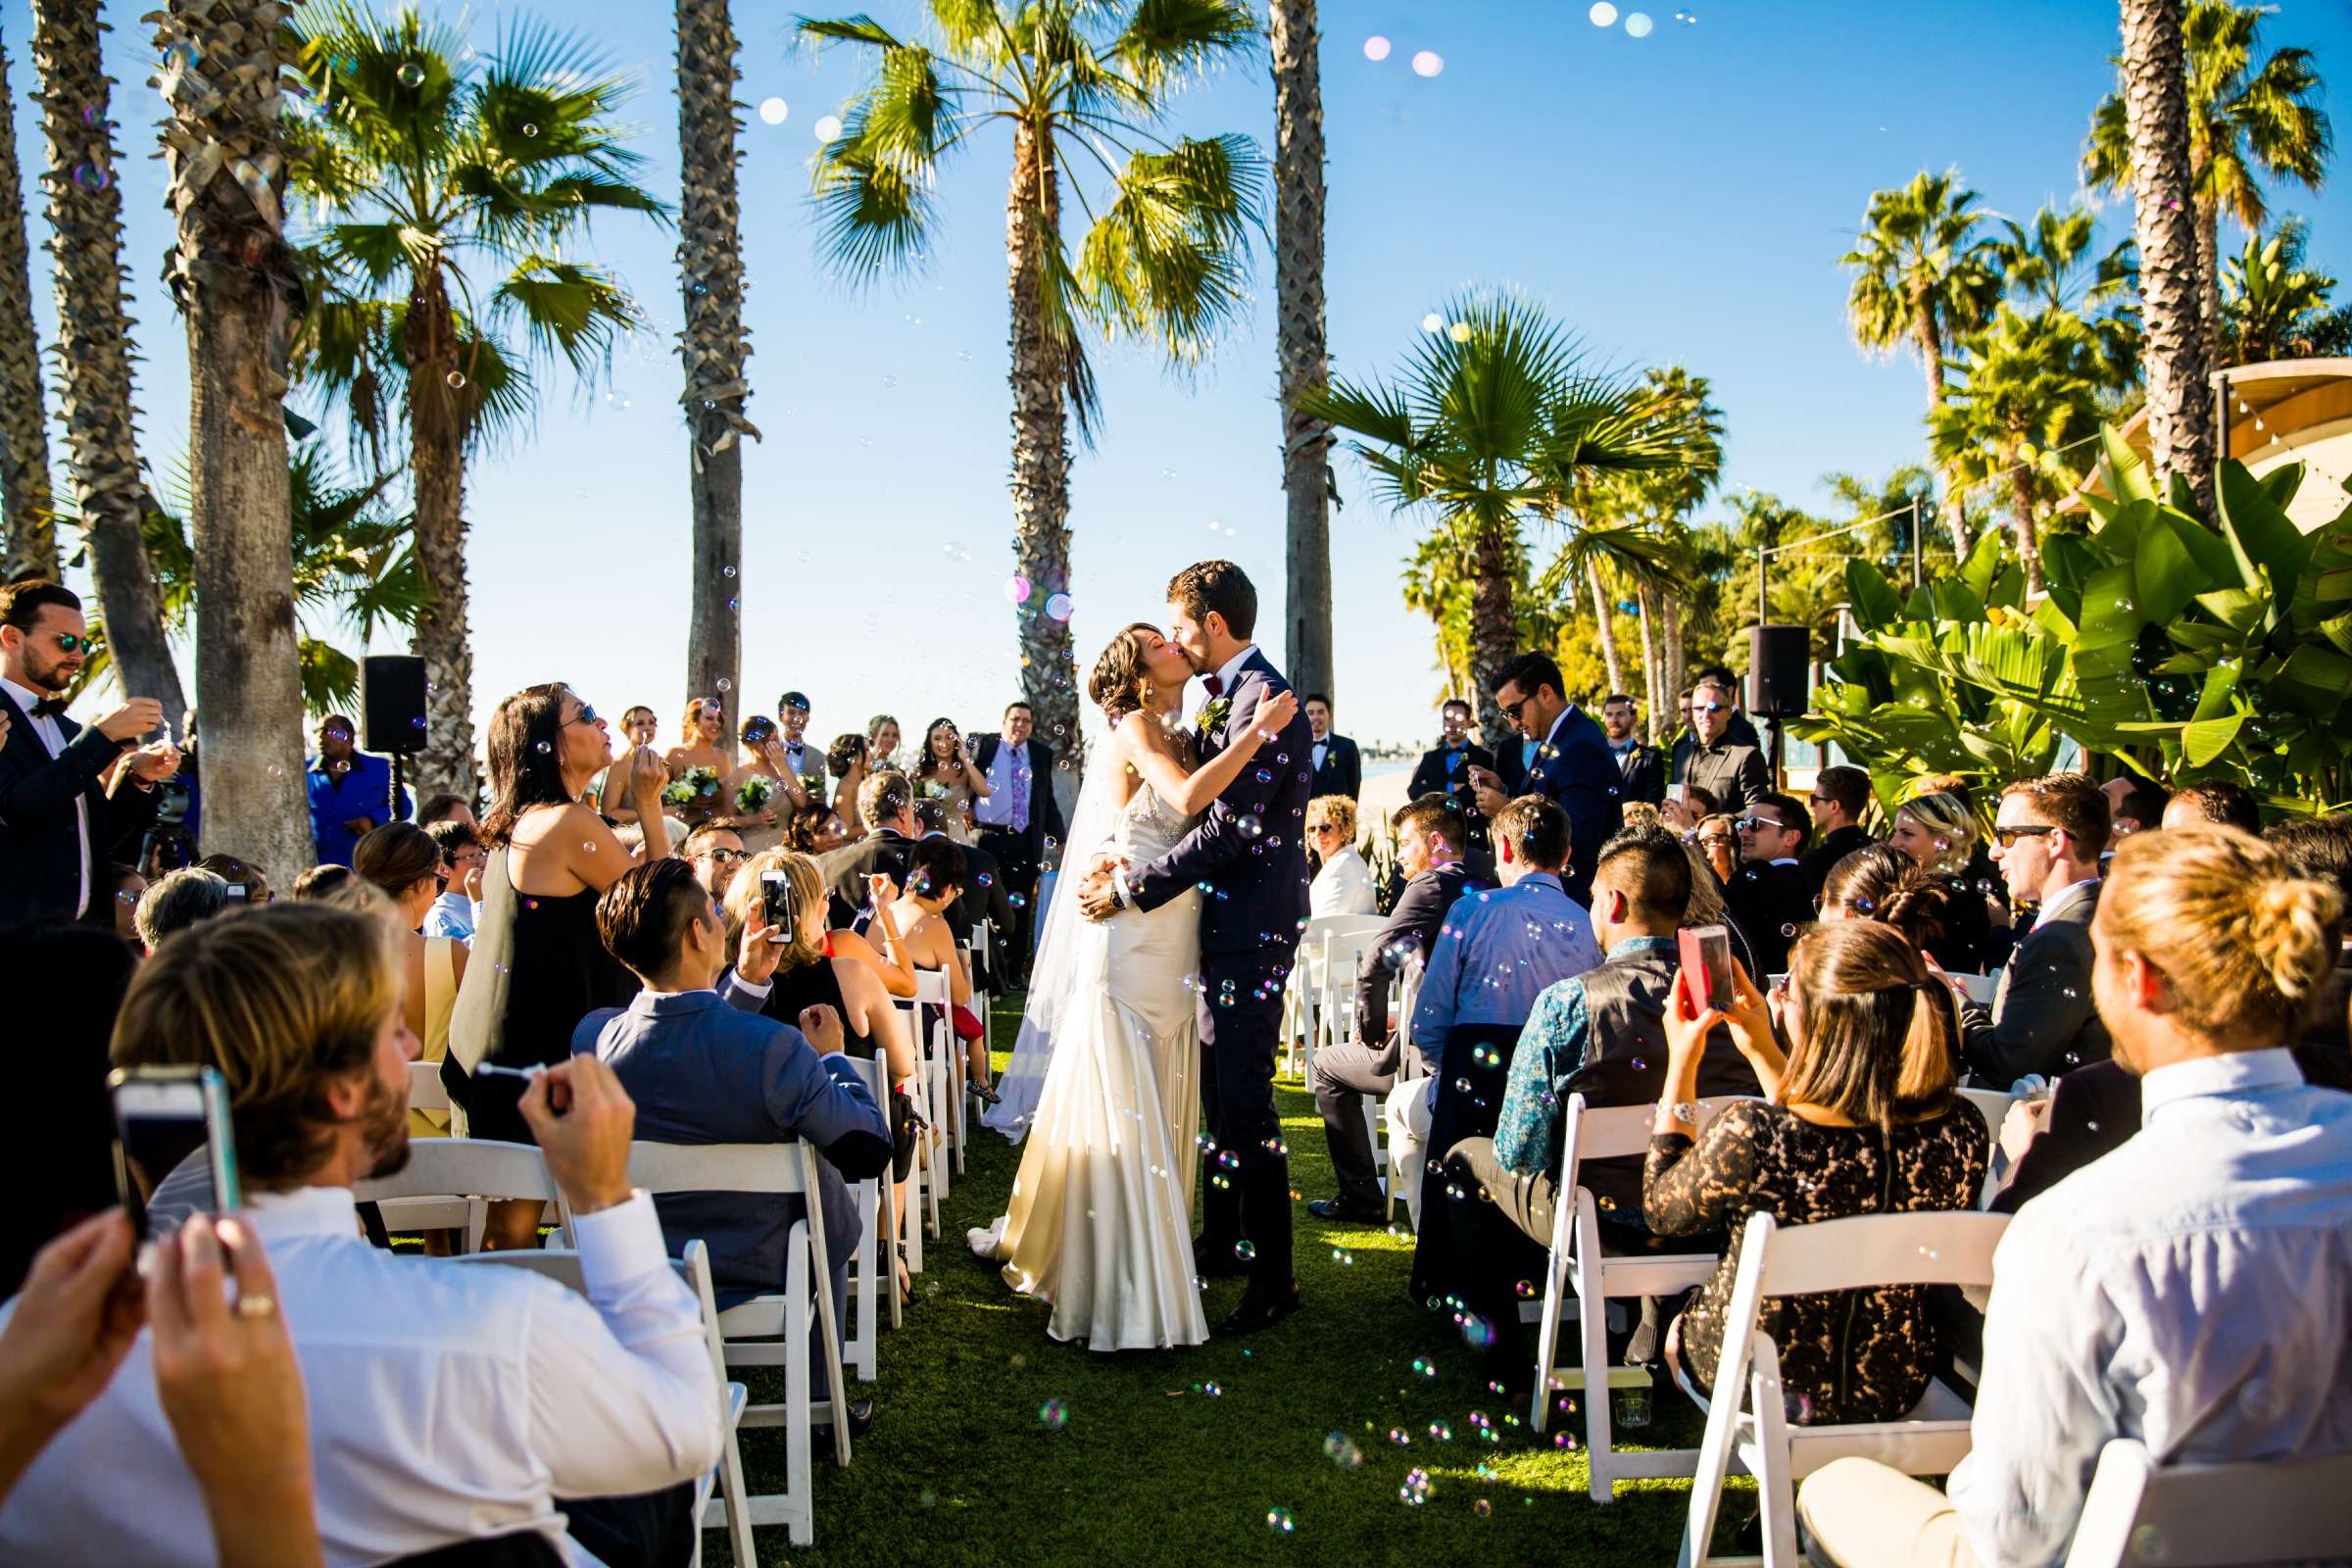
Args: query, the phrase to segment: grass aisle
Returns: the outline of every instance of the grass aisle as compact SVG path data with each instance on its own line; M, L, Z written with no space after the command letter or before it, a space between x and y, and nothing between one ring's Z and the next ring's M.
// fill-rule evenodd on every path
M1267 1333L1189 1349L1102 1356L1045 1337L1046 1308L1014 1297L963 1247L963 1232L1003 1211L1020 1152L982 1130L948 1202L902 1329L881 1334L878 1424L845 1472L816 1461L816 1546L792 1549L781 1528L759 1533L762 1562L811 1565L1103 1562L1131 1568L1159 1564L1349 1563L1541 1562L1671 1563L1678 1544L1688 1484L1651 1483L1605 1507L1589 1501L1584 1456L1503 1421L1510 1403L1487 1391L1453 1324L1406 1299L1411 1236L1325 1225L1298 1205L1296 1258L1307 1310ZM1308 1094L1287 1085L1279 1094L1295 1187L1308 1198L1332 1191L1321 1126ZM781 1483L783 1434L747 1431L743 1450L755 1494ZM1211 1325L1240 1298L1241 1281L1211 1281L1205 1305ZM1694 1446L1697 1417L1676 1412L1657 1439ZM1351 1469L1325 1453L1329 1434L1344 1433L1362 1457ZM1398 1494L1414 1468L1429 1479L1425 1501L1407 1504ZM1018 1015L999 1005L994 1039L1008 1046ZM723 1531L705 1536L708 1561L727 1562ZM753 1385L753 1398L781 1398L780 1376ZM1471 1412L1490 1416L1500 1441L1483 1441ZM1056 1430L1039 1412L1056 1399L1067 1420ZM1436 1364L1434 1379L1414 1373L1415 1358Z

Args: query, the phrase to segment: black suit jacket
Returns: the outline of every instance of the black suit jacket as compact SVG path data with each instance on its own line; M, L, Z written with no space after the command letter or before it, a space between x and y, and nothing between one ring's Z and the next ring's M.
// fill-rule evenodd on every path
M1474 808L1475 796L1470 784L1469 772L1472 767L1484 767L1500 773L1494 755L1477 744L1465 742L1458 752L1443 747L1433 748L1422 755L1408 783L1407 799L1417 799L1428 794L1441 793L1465 809Z
M1687 783L1708 791L1716 800L1720 809L1737 815L1771 789L1769 768L1758 748L1733 742L1728 733L1713 746L1701 749L1688 733L1677 744L1673 758L1670 783L1676 787Z
M80 901L86 860L92 901L112 893L104 871L118 844L138 838L156 818L157 795L125 779L109 800L99 778L122 749L100 732L62 715L56 720L67 744L54 760L33 728L30 715L0 691L0 709L6 710L12 726L0 755L0 927L30 919L74 916ZM77 800L87 804L89 839L84 845L75 806Z
M1063 816L1054 789L1054 758L1050 746L1034 737L1025 744L1032 775L1029 822L1026 835L1033 854L1042 853L1044 838L1051 837L1058 842L1068 836ZM997 732L979 732L975 737L974 764L986 776L993 765L1002 738Z
M829 925L835 929L852 928L868 903L866 876L886 872L904 890L913 841L891 829L883 827L858 842L828 853L817 861L829 893Z
M1425 961L1435 944L1447 912L1464 893L1486 884L1457 863L1432 869L1406 883L1376 942L1359 958L1356 991L1356 1015L1363 1044L1381 1048L1389 1045L1394 1027L1388 1013L1391 977L1416 955Z
M1571 861L1561 880L1569 897L1581 906L1590 906L1592 878L1601 845L1621 827L1625 779L1599 723L1573 704L1558 721L1549 739L1541 745L1519 794L1541 794L1553 800L1567 815L1572 833Z
M1850 824L1832 831L1802 857L1800 863L1810 897L1818 904L1827 877L1843 857L1876 842L1864 829Z
M966 864L965 882L957 899L948 906L942 916L956 942L968 946L974 925L983 915L991 921L1001 941L1012 930L1010 906L1004 873L997 856L975 844L958 845Z
M1360 753L1352 740L1335 733L1326 737L1324 764L1313 771L1311 796L1342 795L1353 800L1360 794L1361 770ZM1309 729L1309 755L1311 763L1313 741Z
M1813 903L1806 889L1801 865L1747 862L1738 868L1726 891L1726 900L1758 967L1750 973L1760 990L1765 988L1764 975L1787 971L1788 952L1798 931L1816 917Z
M2110 1039L2092 999L2093 951L2089 931L2102 883L2095 882L2064 892L2042 910L2034 928L2018 943L1996 991L1989 1026L1971 1029L1965 1047L1967 1063L1983 1083L2004 1090L2022 1076L2037 1073L2051 1077L2111 1056Z
M1661 748L1638 741L1633 749L1619 760L1623 780L1623 799L1656 805L1663 804L1666 785L1666 760Z

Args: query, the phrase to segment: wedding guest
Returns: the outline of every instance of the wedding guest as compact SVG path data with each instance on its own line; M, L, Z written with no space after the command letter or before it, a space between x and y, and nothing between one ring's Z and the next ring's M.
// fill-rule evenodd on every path
M922 753L908 776L917 796L945 800L951 804L947 832L957 844L969 843L972 835L966 824L973 802L991 797L994 788L968 756L952 719L936 718L926 732Z
M2352 910L2352 815L2339 813L2326 816L2289 818L2270 826L2262 837L2278 851L2298 876L2328 883L2344 898L2347 910ZM2315 996L2298 1041L2304 1046L2352 1051L2352 945L2341 948L2336 965Z
M1816 904L1804 881L1800 858L1812 827L1803 807L1788 795L1768 793L1757 798L1738 823L1741 864L1727 886L1727 901L1747 941L1747 947L1768 975L1781 973L1799 929L1813 919Z
M1846 856L1874 842L1872 837L1860 824L1871 799L1870 775L1861 768L1841 765L1820 769L1808 801L1814 832L1801 863L1810 899L1818 905L1828 873Z
M1341 796L1352 803L1361 791L1361 757L1354 741L1333 732L1333 708L1327 695L1312 692L1303 697L1303 706L1310 727L1311 796Z
M1690 691L1690 733L1678 742L1673 755L1671 784L1678 788L1689 786L1704 789L1728 811L1739 812L1773 788L1764 757L1754 741L1740 742L1730 736L1732 722L1738 715L1734 686L1702 678Z
M699 1238L708 1248L713 1286L720 1308L787 1288L787 1236L811 1216L823 1229L836 1322L846 1322L848 1273L861 1235L858 1206L844 1182L875 1176L890 1164L890 1126L858 1073L844 1060L844 1014L829 1003L808 1004L790 1025L728 1005L714 989L735 951L710 894L680 859L666 858L629 870L598 898L598 928L606 949L635 974L643 987L625 1009L598 1009L579 1021L572 1050L604 1060L636 1107L635 1136L669 1145L808 1143L820 1155L814 1197L711 1192L665 1195L654 1200L668 1251L675 1255ZM832 1398L820 1325L811 1328L811 1396ZM875 1407L871 1398L846 1401L853 1437L872 1427Z
M389 760L357 752L353 720L340 714L326 716L319 726L317 752L307 764L306 776L315 844L319 863L349 864L355 842L380 824L408 816L411 807L410 794L404 790L394 802Z
M108 869L112 894L103 912L103 920L97 918L101 912L95 906L84 923L112 931L122 941L135 947L138 941L135 920L136 907L149 883L134 867L113 862Z
M2161 824L2166 830L2205 823L2216 823L2234 827L2258 837L2262 830L2260 804L2254 795L2240 784L2217 779L2188 784L2173 794L2161 812Z
M1564 696L1558 663L1547 653L1532 652L1518 655L1495 675L1494 698L1504 712L1537 747L1520 794L1544 796L1561 807L1570 830L1569 858L1564 872L1565 895L1581 904L1589 895L1590 876L1600 844L1620 827L1624 779L1599 724ZM1494 774L1477 774L1480 808L1492 821L1507 803Z
M1666 781L1666 760L1660 748L1645 742L1639 733L1639 709L1634 697L1613 693L1602 704L1602 721L1610 751L1618 762L1624 778L1622 800L1657 806L1664 801Z
M1963 797L1946 789L1917 795L1897 808L1888 842L1922 866L1932 876L1946 881L1957 892L1946 950L1936 954L1938 964L1950 971L1987 972L2005 962L2013 941L2007 905L1988 897L1989 890L1975 873L1979 831L1976 817Z
M857 823L856 804L858 791L869 771L870 749L863 735L851 732L836 737L826 756L826 769L835 782L828 799L831 811L847 825L846 838L853 840L862 834L862 827Z
M1643 1212L1650 1230L1663 1238L1728 1232L1729 1250L1669 1331L1667 1353L1695 1389L1712 1391L1749 1213L1768 1212L1786 1226L1862 1213L1972 1208L1985 1172L1990 1141L1982 1118L1954 1095L1953 1016L1944 991L1900 934L1875 922L1843 921L1814 926L1795 945L1786 987L1769 1004L1742 968L1736 971L1732 1005L1691 1014L1685 997L1665 1011L1668 1063L1643 1176ZM1921 1286L1896 1287L1765 1299L1757 1323L1782 1348L1781 1376L1786 1401L1796 1424L1896 1421L1923 1397L1942 1351ZM1708 1033L1723 1022L1767 1098L1728 1105L1692 1139L1690 1119Z
M1740 834L1737 820L1729 814L1708 814L1697 823L1692 838L1719 888L1727 889L1738 874L1740 859Z
M1474 779L1476 769L1498 770L1495 754L1468 739L1473 716L1469 703L1450 697L1441 706L1441 743L1421 756L1407 785L1407 800L1417 800L1432 793L1441 794L1460 819L1453 834L1461 842L1466 859L1491 860L1492 850L1487 847L1486 819L1478 808Z
M105 1080L109 1067L107 1043L120 1003L137 965L136 950L99 930L69 924L30 924L0 930L0 993L9 999L11 1038L22 1045L10 1054L12 1093L22 1107L37 1107L37 1122L26 1122L19 1136L0 1141L0 1181L11 1200L0 1207L0 1300L16 1292L36 1251L54 1237L117 1201L112 1149L114 1121Z
M274 900L274 892L260 867L234 855L216 853L205 857L196 863L198 868L213 872L227 882L227 897L231 903L251 906L267 905Z
M2100 853L2111 837L2106 797L2082 774L2062 773L2013 783L2004 792L1996 819L1992 857L2015 900L2040 906L2034 923L2013 954L1996 990L1988 1025L1970 1029L1966 1045L1967 1061L1979 1080L1998 1089L2032 1073L2049 1078L2110 1054L2110 1040L2093 999L2091 924L2101 896Z
M676 782L678 798L663 797L667 807L691 828L725 812L729 803L724 784L736 768L735 747L726 733L724 705L717 698L698 698L689 702L683 713L680 742L662 758L670 779Z
M477 820L469 803L466 798L453 793L443 792L426 797L418 807L416 818L416 825L428 830L444 821L457 822L470 827L476 825Z
M1304 820L1308 849L1321 859L1309 888L1309 918L1343 914L1373 914L1377 908L1371 870L1354 845L1355 802L1346 795L1325 795L1310 800Z
M780 775L801 781L823 772L822 757L808 744L807 735L810 707L808 697L798 690L788 690L780 695L777 702L778 751L772 759Z
M959 845L965 860L964 895L947 907L946 917L955 942L971 956L974 986L988 986L991 982L980 973L973 929L985 918L1001 933L1010 929L1012 915L1001 863L991 852L977 844ZM947 836L948 803L938 800L917 801L914 806L919 840Z
M742 866L751 858L753 854L735 830L715 824L706 824L687 833L679 851L680 857L690 864L697 880L714 900L724 901Z
M2121 839L2132 833L2161 828L2169 795L2161 786L2137 775L2127 772L2105 782L2099 787L2110 803L2111 838L2106 854L2111 856L2120 846Z
M1034 736L1034 715L1029 704L1017 700L1005 707L1001 734L982 733L974 737L973 762L989 778L991 793L974 804L978 844L995 856L1001 866L1004 893L1011 908L1011 923L1004 927L1000 964L1006 984L1024 984L1035 940L1036 904L1042 866L1067 831L1054 788L1054 762L1052 748Z
M857 929L873 875L885 875L904 886L909 853L917 832L912 810L912 787L905 774L878 771L861 786L858 810L866 830L863 838L824 857L818 863L830 890L830 925L836 929Z
M150 885L134 910L134 926L141 948L152 956L168 937L218 915L229 906L228 884L215 872L190 866L169 874Z
M936 837L918 840L909 851L906 880L891 911L897 930L885 933L884 957L902 959L919 971L945 975L953 1007L968 1009L971 998L970 978L945 911L962 896L968 871L963 851L950 838ZM988 1042L984 1031L965 1041L970 1091L991 1104L998 1099L991 1085Z
M1727 823L1732 819L1711 793L1702 788L1686 784L1675 788L1659 807L1661 822L1671 830L1687 834L1694 834L1709 817L1722 816ZM1736 852L1736 829L1731 848Z
M1657 827L1665 829L1660 808L1647 802L1626 802L1621 808L1624 827Z
M603 1062L564 1059L531 1084L519 1107L571 1212L589 1297L526 1273L381 1252L363 1239L349 1188L405 1162L408 1064L416 1045L404 1026L393 934L382 921L316 902L208 923L185 933L142 968L123 1004L113 1046L118 1065L211 1066L225 1078L247 1205L239 1220L270 1248L277 1307L305 1372L319 1531L336 1562L379 1562L503 1534L535 1531L570 1561L565 1535L605 1564L650 1563L659 1549L692 1549L692 1482L719 1457L721 1402L692 1292L671 1272L651 1200L631 1192L625 1173L634 1110ZM157 1397L142 1337L113 1383L36 1458L0 1516L0 1560L210 1564L214 1544L189 1526L204 1507Z
M350 867L339 865L318 865L306 869L296 877L289 894L294 901L309 902L328 899L354 879Z
M1753 723L1740 708L1740 685L1738 677L1728 665L1717 663L1700 667L1691 675L1695 685L1713 686L1727 696L1733 706L1724 729L1724 737L1732 744L1762 749L1762 740ZM1687 710L1683 716L1686 727L1691 723L1690 715Z
M868 766L871 771L905 771L900 764L899 753L902 743L900 723L893 715L876 713L869 721L865 732L868 743Z
M65 715L66 693L74 688L93 649L77 596L55 582L34 578L0 586L0 924L58 916L78 919L105 896L104 871L119 847L135 848L158 813L157 784L176 773L180 758L167 740L140 747L138 739L163 725L162 706L151 698L131 697L87 729ZM133 761L110 793L98 781L126 750Z
M774 847L783 841L783 823L807 803L808 798L798 778L785 779L774 755L778 750L776 722L763 715L755 715L744 721L739 733L745 760L721 782L723 803L719 813L710 820L730 827L751 851Z
M1401 1053L1401 1034L1390 1018L1390 989L1396 976L1425 962L1452 907L1465 892L1480 886L1462 864L1461 819L1447 794L1434 791L1412 800L1395 818L1397 868L1405 880L1387 923L1357 963L1353 1038L1322 1046L1312 1054L1311 1086L1322 1120L1338 1189L1336 1198L1311 1200L1307 1206L1318 1218L1346 1223L1385 1223L1386 1210L1361 1097L1386 1097L1396 1084Z
M404 1022L422 1046L417 1060L436 1064L447 1057L451 1020L467 963L468 948L451 935L422 935L421 928L439 897L443 857L434 836L409 823L390 823L369 833L354 848L353 874L381 894L400 932L399 953L403 982ZM447 1111L411 1109L408 1119L412 1136L437 1136L447 1131L450 1118Z
M652 709L638 705L625 710L619 725L626 744L609 767L599 771L582 801L617 826L635 823L636 807L626 798L625 782L630 776L635 750L655 747L659 730L659 717Z
M489 857L476 826L469 821L443 819L426 828L441 857L441 890L423 920L422 933L426 938L451 937L469 947L479 920L483 873Z
M459 1135L529 1143L534 1128L518 1108L511 1081L470 1076L477 1062L520 1069L562 1063L569 1054L571 1029L595 1007L625 1004L637 987L633 977L606 953L595 933L595 899L628 868L629 858L612 829L577 799L587 780L612 761L612 739L594 710L560 681L528 687L502 701L489 725L487 757L493 802L480 832L490 850L479 927L456 1005L442 1077L457 1110L452 1126ZM652 750L639 747L633 755L629 782L649 856L665 857L669 843L659 801L666 774ZM542 1203L518 1200L491 1204L487 1242L492 1248L533 1246Z
M818 857L824 856L853 842L848 828L839 815L830 808L798 813L785 827L782 846L797 853Z
M2303 1083L2288 1050L2310 999L2334 966L2342 905L2331 886L2295 877L2275 850L2227 827L2203 824L2128 837L2116 854L2091 925L2097 1003L2120 1065L2139 1077L2140 1133L2019 1208L1998 1248L1969 1452L1949 1476L1948 1494L1866 1461L1841 1458L1805 1481L1797 1509L1823 1560L1838 1563L2050 1564L2064 1557L2102 1446L2118 1436L2138 1439L2173 1465L2289 1460L2340 1449L2352 1425L2352 1363L2345 1359L2342 1304L2352 1294L2352 1251L2340 1245L2352 1208L2352 1097Z
M1710 858L1693 836L1677 834L1691 871L1691 885L1685 923L1692 927L1721 926L1726 932L1736 958L1749 967L1751 973L1760 971L1726 900L1725 891Z

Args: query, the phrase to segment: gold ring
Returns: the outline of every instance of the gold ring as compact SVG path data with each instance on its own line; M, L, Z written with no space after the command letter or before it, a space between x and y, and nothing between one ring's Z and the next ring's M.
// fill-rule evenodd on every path
M273 1298L264 1295L241 1295L235 1302L235 1312L241 1317L249 1319L259 1319L272 1317L278 1312L277 1304Z

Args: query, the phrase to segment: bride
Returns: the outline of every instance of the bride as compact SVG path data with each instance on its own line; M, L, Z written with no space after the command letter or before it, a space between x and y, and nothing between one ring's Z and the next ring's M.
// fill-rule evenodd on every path
M1075 909L1075 869L1056 896L1033 978L1022 1043L1033 1068L1044 1057L1034 1110L1002 1126L1013 1137L1029 1134L1006 1216L967 1237L976 1254L1002 1261L1008 1286L1053 1305L1049 1335L1105 1350L1200 1344L1208 1334L1195 1282L1190 1216L1200 1106L1194 987L1198 985L1200 892L1192 891L1156 909L1092 924ZM1287 692L1260 708L1261 725L1196 771L1194 739L1180 724L1181 696L1194 671L1185 654L1149 623L1122 630L1098 661L1088 689L1111 726L1077 806L1065 865L1076 869L1103 852L1139 866L1165 854L1297 709Z

